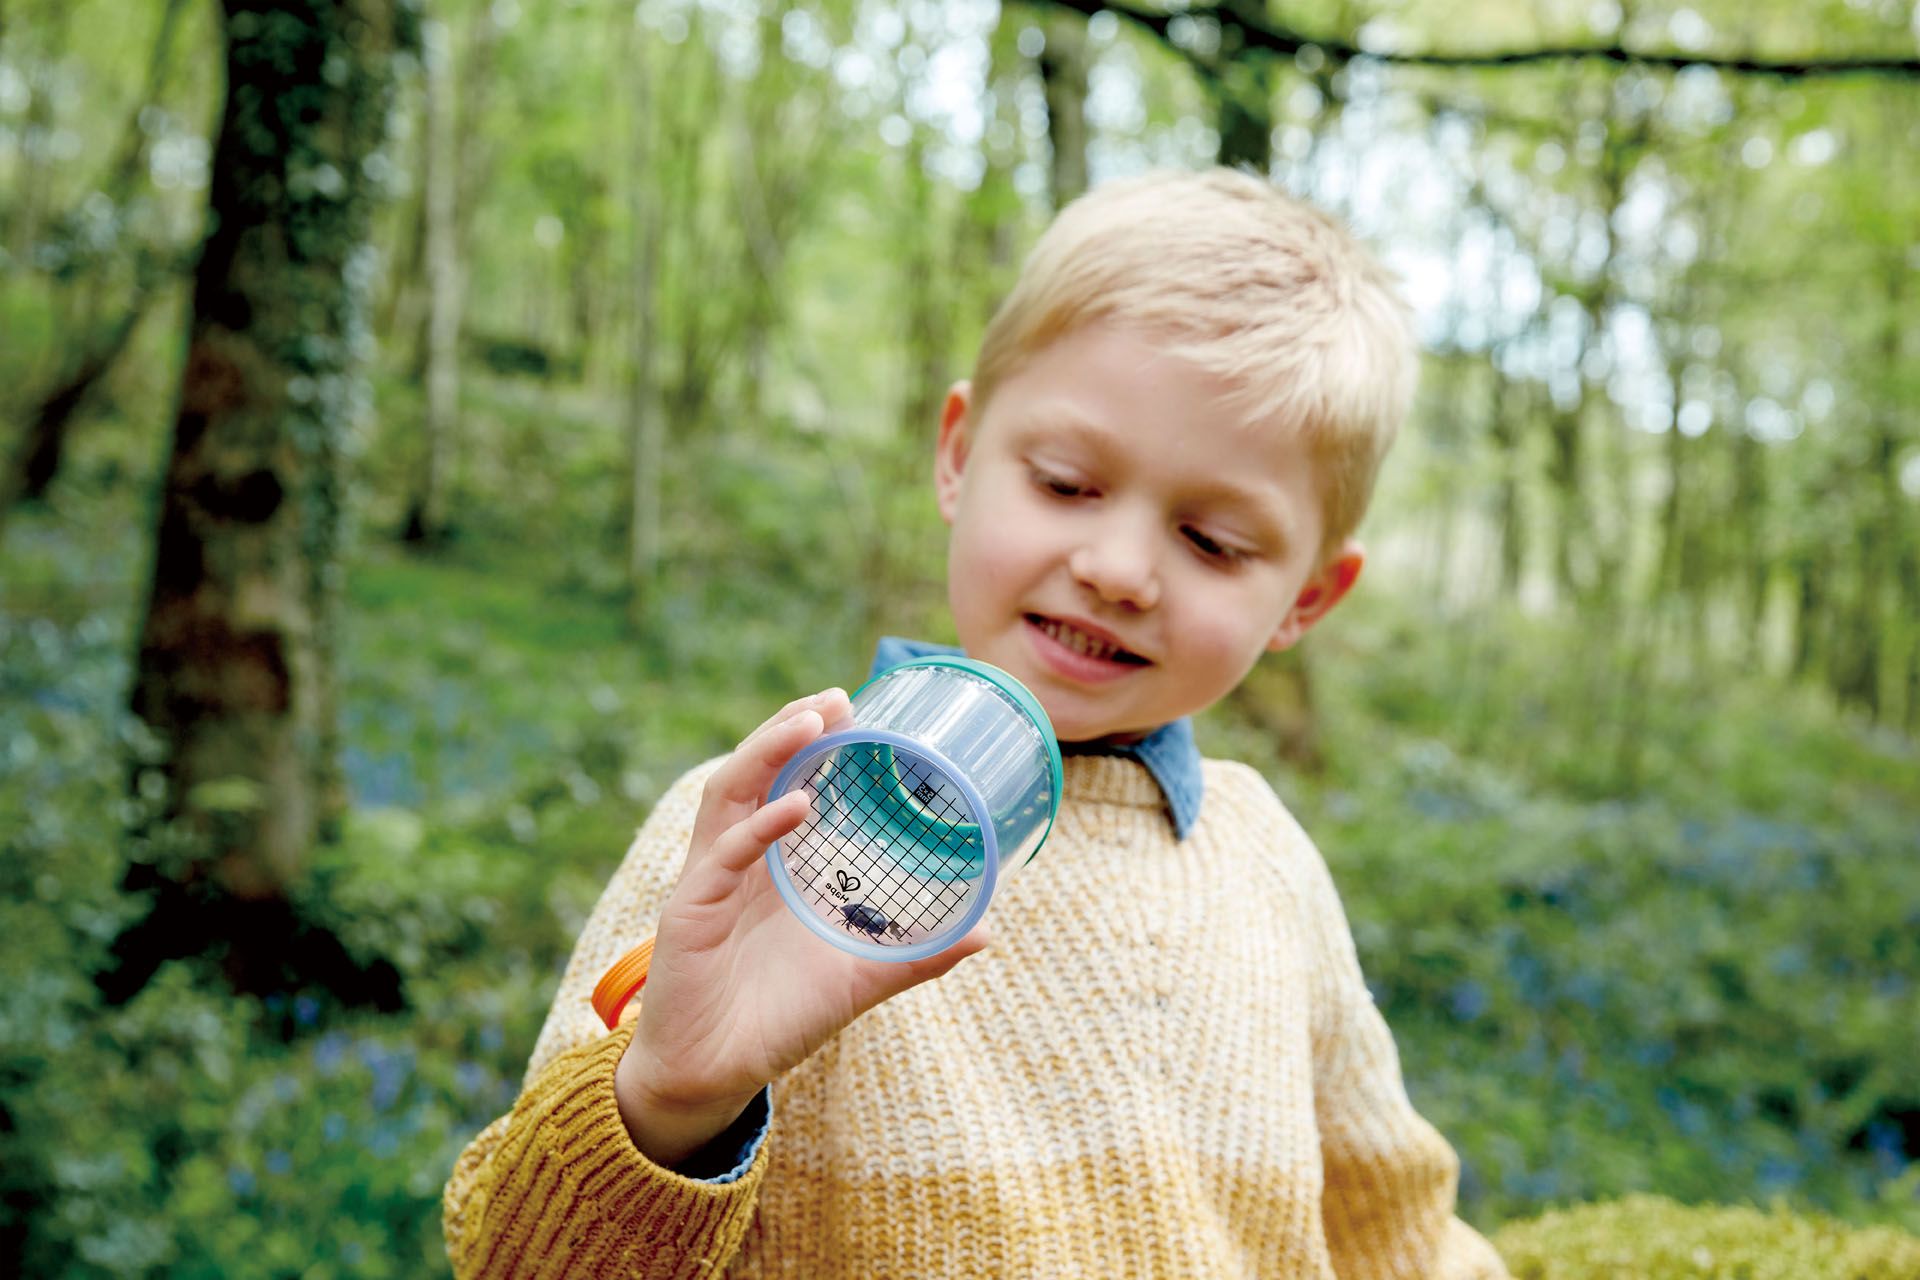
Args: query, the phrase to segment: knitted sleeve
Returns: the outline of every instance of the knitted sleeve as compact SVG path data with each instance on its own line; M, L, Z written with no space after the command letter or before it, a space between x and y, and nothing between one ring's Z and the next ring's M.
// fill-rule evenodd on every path
M659 801L588 919L534 1050L520 1095L511 1111L485 1128L458 1157L443 1197L443 1221L449 1259L457 1277L669 1277L718 1274L736 1253L751 1221L766 1160L763 1147L741 1177L724 1183L696 1180L658 1166L638 1153L620 1118L613 1088L615 1068L632 1034L631 1018L609 1034L589 1006L591 988L608 965L652 930L664 900L679 875L705 778L720 761L714 759L682 776Z
M1274 796L1280 815L1281 861L1305 919L1314 954L1313 1070L1315 1110L1323 1161L1323 1226L1336 1273L1345 1280L1506 1280L1507 1271L1492 1246L1454 1214L1459 1162L1448 1142L1415 1111L1406 1093L1392 1036L1364 981L1350 929L1328 867L1305 833Z
M1508 1275L1496 1253L1480 1235L1454 1215L1459 1160L1442 1136L1414 1110L1406 1094L1391 1034L1360 978L1357 963L1343 963L1339 981L1344 1007L1334 1012L1330 1036L1315 1055L1315 1115L1321 1138L1324 1177L1323 1221L1336 1272L1344 1280L1414 1280L1501 1280ZM1351 962L1352 946L1348 940L1345 959Z

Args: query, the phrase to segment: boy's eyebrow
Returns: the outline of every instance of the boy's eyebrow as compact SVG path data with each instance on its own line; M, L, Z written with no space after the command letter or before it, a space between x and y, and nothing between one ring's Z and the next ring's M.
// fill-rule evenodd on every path
M1271 500L1271 495L1256 487L1216 475L1194 486L1193 494L1201 500L1229 505L1244 513L1257 526L1250 532L1274 542L1281 553L1293 542L1291 525ZM1115 433L1062 406L1049 406L1015 423L1012 435L1016 446L1028 444L1043 433L1058 432L1083 441L1098 452L1111 450Z
M1012 425L1016 443L1024 443L1045 431L1058 431L1084 438L1095 446L1105 447L1112 441L1113 433L1108 429L1097 425L1074 410L1060 405L1047 404L1018 418Z

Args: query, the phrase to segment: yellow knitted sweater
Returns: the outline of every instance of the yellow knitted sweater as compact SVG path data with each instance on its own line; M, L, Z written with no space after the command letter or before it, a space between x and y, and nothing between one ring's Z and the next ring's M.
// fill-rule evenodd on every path
M520 1099L460 1155L444 1195L447 1248L458 1277L969 1277L1505 1277L1485 1240L1453 1216L1457 1163L1451 1148L1408 1104L1390 1034L1367 993L1335 888L1317 851L1257 771L1235 762L1204 761L1205 809L1186 840L1177 842L1157 782L1135 759L1069 755L1059 819L1039 857L1004 882L991 908L994 944L947 975L879 1005L774 1085L772 1130L744 1176L728 1183L698 1182L652 1164L631 1145L613 1097L614 1072L633 1023L608 1034L588 1004L603 969L649 932L678 873L710 761L685 774L656 805L590 918L533 1052Z

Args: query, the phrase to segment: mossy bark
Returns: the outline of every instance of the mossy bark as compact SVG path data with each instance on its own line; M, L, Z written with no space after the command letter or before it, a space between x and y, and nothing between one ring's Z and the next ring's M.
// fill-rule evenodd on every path
M409 0L222 0L227 89L211 171L208 232L196 272L187 352L160 504L150 598L140 637L131 707L166 746L165 758L136 783L187 854L145 878L248 904L287 901L312 847L343 802L335 755L334 653L345 498L343 476L350 432L367 399L362 369L371 348L365 305L377 263L368 238L380 180L397 53L411 44Z

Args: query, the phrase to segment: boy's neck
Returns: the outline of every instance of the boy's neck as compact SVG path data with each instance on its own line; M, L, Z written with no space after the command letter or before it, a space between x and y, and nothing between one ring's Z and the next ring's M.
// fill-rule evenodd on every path
M1119 746L1136 745L1150 737L1155 730L1112 734L1089 740L1062 743L1062 748L1077 748L1083 750L1109 746Z

